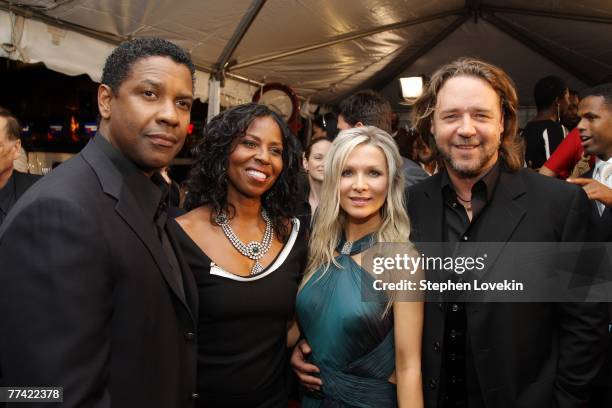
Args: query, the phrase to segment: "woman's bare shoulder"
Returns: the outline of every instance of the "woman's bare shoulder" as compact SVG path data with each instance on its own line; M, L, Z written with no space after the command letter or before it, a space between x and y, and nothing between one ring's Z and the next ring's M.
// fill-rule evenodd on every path
M210 223L210 209L205 206L203 206L196 208L175 219L181 227L190 235L191 235L200 229L209 227Z

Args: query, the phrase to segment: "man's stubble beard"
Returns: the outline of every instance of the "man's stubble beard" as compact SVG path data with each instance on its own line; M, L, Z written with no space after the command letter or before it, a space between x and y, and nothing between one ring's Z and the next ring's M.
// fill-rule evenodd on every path
M468 167L464 165L460 165L451 158L450 154L439 148L439 153L443 160L447 168L451 168L461 178L471 179L476 177L482 175L485 170L489 170L484 168L490 161L493 156L497 153L499 159L499 152L501 144L501 139L495 147L488 151L483 151L482 147L477 148L483 152L479 156L477 163L475 165Z

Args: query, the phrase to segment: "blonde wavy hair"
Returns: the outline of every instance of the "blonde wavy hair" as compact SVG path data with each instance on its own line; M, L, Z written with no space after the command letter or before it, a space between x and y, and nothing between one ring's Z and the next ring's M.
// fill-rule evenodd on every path
M323 268L322 274L327 272L332 263L338 267L341 267L335 260L335 249L340 240L347 221L346 213L340 208L340 186L341 176L349 156L357 146L370 145L379 148L383 153L386 159L389 177L389 182L386 199L381 211L382 223L375 237L377 242L402 243L407 243L410 231L410 224L405 205L405 184L402 168L403 162L393 138L387 133L373 126L365 126L341 131L333 143L326 157L325 164L325 173L320 194L320 203L315 212L309 244L309 252L305 275L300 288L310 279L319 268Z

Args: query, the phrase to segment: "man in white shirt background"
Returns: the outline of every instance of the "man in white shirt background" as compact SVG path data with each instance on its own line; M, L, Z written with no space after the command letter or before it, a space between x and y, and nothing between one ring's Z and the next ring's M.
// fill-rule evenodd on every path
M578 112L581 119L578 126L585 154L595 155L597 159L594 168L582 178L568 179L571 183L581 185L594 205L591 220L594 234L593 241L600 242L612 242L612 83L604 83L581 92ZM589 406L596 407L612 406L612 345L608 345L607 360L595 381L594 388L594 399ZM609 303L609 322L612 329L612 303Z
M612 83L606 83L585 90L581 92L582 99L579 105L579 115L581 119L578 125L583 146L585 153L595 155L597 159L592 173L587 173L585 178L568 179L568 181L575 184L582 185L589 198L595 201L599 215L602 216L605 209L609 211L612 206Z

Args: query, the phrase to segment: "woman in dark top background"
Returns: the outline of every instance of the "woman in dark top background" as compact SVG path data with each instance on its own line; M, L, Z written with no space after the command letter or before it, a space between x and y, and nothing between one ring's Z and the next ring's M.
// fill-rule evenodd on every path
M238 407L261 408L287 406L287 377L286 355L288 322L293 320L295 298L306 255L306 241L299 220L293 218L299 162L297 142L282 119L264 105L246 104L228 110L215 117L205 128L203 139L195 149L196 161L187 182L188 192L185 206L189 212L172 224L186 259L195 275L199 291L198 362L198 407Z
M305 171L300 182L300 186L301 194L297 212L298 216L303 223L305 227L309 227L310 221L319 202L321 185L323 181L325 158L332 142L328 137L320 137L312 140L306 148L303 155L303 167Z

